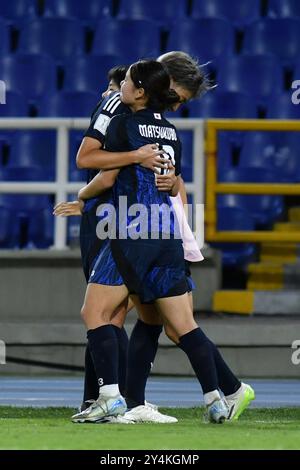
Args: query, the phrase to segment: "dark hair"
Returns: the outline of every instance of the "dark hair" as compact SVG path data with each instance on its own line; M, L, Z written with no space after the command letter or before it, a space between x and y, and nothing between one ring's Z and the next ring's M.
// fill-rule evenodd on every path
M129 67L130 66L124 65L119 65L121 66L116 66L109 70L108 75L107 74L109 82L111 80L112 80L117 84L119 88L121 83L125 78L126 73Z
M207 91L212 88L210 81L199 64L197 60L193 59L189 54L181 51L173 51L161 55L157 60L165 65L171 78L180 86L191 92L192 98L198 97Z
M148 97L147 107L157 111L163 111L169 108L174 104L178 102L180 98L174 90L170 90L170 78L167 70L165 66L155 60L141 60L131 65L130 70L130 76L136 88L143 88L146 96Z

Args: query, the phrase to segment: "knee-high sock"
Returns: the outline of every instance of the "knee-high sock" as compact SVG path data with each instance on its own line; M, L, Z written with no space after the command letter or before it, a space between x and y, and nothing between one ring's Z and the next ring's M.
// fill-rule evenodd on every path
M83 401L92 400L92 399L97 400L99 393L99 389L98 380L96 374L92 357L90 351L88 343L85 352L85 369L84 386Z
M214 356L217 371L219 387L225 395L230 395L236 392L240 387L241 383L228 366L222 357L221 354L215 344L209 339Z
M129 343L126 388L126 399L128 408L132 408L139 405L144 405L145 399L145 390L146 384L158 347L158 339L162 330L162 325L150 325L145 323L138 319L137 322L132 332Z
M119 387L121 395L125 396L126 385L127 367L128 348L129 342L128 336L126 331L124 327L120 328L114 325L114 329L118 340L119 352L119 369L118 371Z
M94 329L88 330L87 334L89 347L93 361L99 387L114 384L118 384L118 356L119 358L118 342L116 334L112 325L105 325Z
M213 352L209 340L200 328L197 328L180 337L179 347L186 353L200 383L204 394L218 389L218 380L216 366Z
M99 393L99 388L98 381L95 370L93 361L88 344L87 345L85 355L85 369L84 388L83 401L91 400L92 399L97 400ZM125 329L113 325L113 327L117 336L119 348L119 367L118 376L120 393L123 395L125 394L126 377L127 367L128 337Z

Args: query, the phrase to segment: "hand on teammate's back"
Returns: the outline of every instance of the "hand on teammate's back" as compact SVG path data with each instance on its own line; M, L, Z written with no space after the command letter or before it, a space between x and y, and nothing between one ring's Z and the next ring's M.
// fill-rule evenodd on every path
M148 144L141 147L136 151L139 164L144 167L153 170L151 171L156 171L157 168L164 168L164 166L169 160L160 156L165 152L163 150L159 150L158 146L155 144Z
M173 187L177 180L177 176L175 174L175 168L171 163L169 160L168 165L168 173L164 175L155 175L155 183L157 188L161 191L167 191L167 192L171 191Z
M84 207L84 202L82 201L76 200L78 201L64 202L58 203L54 208L52 213L56 216L69 216L82 215L83 205Z

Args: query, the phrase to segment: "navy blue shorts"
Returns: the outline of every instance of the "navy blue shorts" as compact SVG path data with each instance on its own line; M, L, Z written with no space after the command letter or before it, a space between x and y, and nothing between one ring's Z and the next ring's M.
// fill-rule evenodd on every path
M116 240L111 240L111 246L112 254L119 272L123 279L130 293L138 295L142 303L150 303L159 298L177 296L189 291L189 287L185 272L185 266L183 249L181 240L172 239L170 240L155 240L151 239L147 240L140 239L134 240L130 239L122 240L118 239Z
M188 292L192 292L196 287L196 286L192 278L190 268L191 262L185 260L185 272L188 285Z

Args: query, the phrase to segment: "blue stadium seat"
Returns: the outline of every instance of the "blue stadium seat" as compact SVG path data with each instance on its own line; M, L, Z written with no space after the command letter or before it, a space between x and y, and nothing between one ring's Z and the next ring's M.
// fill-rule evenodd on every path
M221 231L251 231L255 230L255 226L254 221L250 213L246 209L238 207L234 207L218 206L217 223L217 229ZM255 254L255 245L250 243L215 243L211 244L222 251L222 263L223 267L242 267L250 262Z
M244 25L256 20L260 17L260 0L239 0L238 2L234 2L231 0L211 0L207 1L199 0L193 0L192 5L191 18L217 17L227 19L239 28L243 28Z
M84 0L86 1L78 0L45 0L44 16L49 17L53 16L56 17L66 17L64 18L72 17L76 18L88 25L94 25L96 21L104 17L110 17L112 12L112 0Z
M160 33L158 24L147 20L102 20L98 22L93 45L92 54L108 54L120 56L123 63L131 63L136 61L141 58L157 57L160 53Z
M217 206L239 207L248 210L255 222L259 226L268 226L278 219L282 214L284 209L283 196L258 195L223 194L217 197ZM275 183L280 181L280 174L278 171L267 168L260 168L247 167L243 168L235 168L223 173L220 181L225 182L232 182Z
M246 27L245 32L243 52L251 54L274 54L282 61L283 65L291 67L298 58L300 53L300 19L289 18L277 19L265 18L267 19L256 21Z
M300 132L276 132L274 133L270 133L272 141L275 146L275 151L272 163L274 168L280 171L285 181L290 182L300 182L300 155L299 151L300 145Z
M271 133L265 132L251 132L253 131L245 133L244 140L240 155L239 163L239 167L255 167L260 168L267 167L272 168L273 164L273 160L275 152L275 146L274 142L271 137Z
M262 56L252 55L245 55L243 56L237 56L222 58L218 61L217 70L217 78L218 88L222 91L230 91L246 93L250 95L264 103L266 98L279 92L284 90L283 75L283 71L277 57L270 55Z
M10 154L7 166L9 167L21 167L25 168L38 167L42 172L41 179L45 181L53 181L55 177L56 139L56 133L53 131L28 131L24 132L17 132L12 140L10 150Z
M15 182L26 181L46 181L46 175L44 169L38 166L30 166L26 167L20 166L11 166L4 168L1 172L5 181Z
M226 92L210 91L200 99L194 100L187 104L187 107L189 111L189 117L210 118L214 117L219 118L256 118L257 116L256 104L254 99L244 94L235 92Z
M225 131L219 131L217 134L217 138L218 142L217 147L217 158L218 176L219 180L225 170L225 172L233 167L233 156L234 150L236 146L236 135L234 135L238 133L233 133Z
M185 182L191 182L193 179L193 131L179 130L178 129L178 133L182 146L181 169L181 174Z
M24 19L34 18L36 15L36 8L37 4L36 0L21 0L5 1L5 0L0 2L0 16L12 21L13 23L17 23L24 21Z
M31 216L28 221L28 230L27 243L25 248L30 249L38 248L39 249L45 249L53 245L54 241L54 217L52 211L50 208L38 210L34 215L35 216Z
M27 101L24 96L17 92L11 91L6 91L6 104L0 104L0 117L24 117L28 115L28 105Z
M291 93L287 91L287 93L271 97L267 103L267 110L266 117L270 119L276 118L285 119L300 119L300 104L294 104L291 99Z
M213 60L218 57L233 54L234 50L234 29L232 25L229 21L217 18L208 18L196 20L192 19L183 21L172 28L167 43L167 50L181 50L199 58L201 63Z
M175 9L174 6L174 2L170 1L153 0L149 2L141 0L121 0L117 14L117 19L144 19L153 20L165 25L169 25L182 20L187 17L187 0L177 0Z
M48 117L89 117L99 100L99 96L97 94L88 92L73 92L63 91L52 95L47 95L41 100L38 107L39 109L39 116Z
M0 194L0 206L7 209L11 215L10 222L10 230L12 239L4 246L12 248L34 248L35 246L31 243L29 237L28 239L29 232L30 220L38 226L40 231L44 231L46 234L47 225L39 217L40 212L47 212L52 214L52 204L48 195L38 194Z
M277 172L278 176L280 182L296 182L300 174L300 160L299 153L300 137L298 133L276 132L247 132L245 136L239 159L239 167L249 167L266 168Z
M22 53L37 54L48 54L58 61L58 62L83 53L84 51L84 29L82 23L76 19L64 18L45 18L24 24L20 32L19 48L18 51Z
M0 76L6 83L7 89L20 92L27 98L33 100L38 97L42 96L46 93L50 93L56 90L56 65L52 58L44 55L23 55L19 54L0 58Z
M1 222L0 227L0 248L15 248L18 244L18 233L17 218L14 211L9 209L6 207L0 206L0 218Z
M268 16L274 18L283 18L288 17L292 18L296 17L300 17L300 4L299 0L269 0L268 7Z
M78 169L76 163L76 158L77 152L84 136L84 131L71 130L69 133L70 144L69 147L69 181L87 181L87 170L83 169Z
M10 41L9 36L9 28L6 22L1 18L0 19L0 56L3 55L7 54L9 51L9 46L10 48L9 41Z
M0 206L5 207L12 210L16 212L32 212L44 209L51 209L52 205L48 195L40 194L6 194L0 193Z
M75 60L71 59L65 63L65 71L64 90L75 91L85 91L96 92L100 96L102 92L106 90L108 82L107 77L108 71L114 66L122 64L122 60L117 56L113 55L105 55L101 56L93 55L91 56L83 56Z

